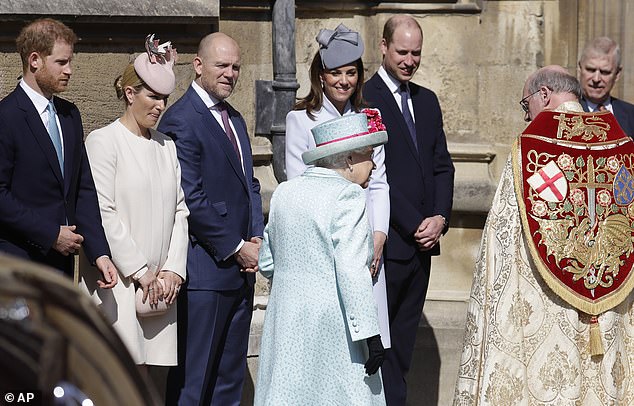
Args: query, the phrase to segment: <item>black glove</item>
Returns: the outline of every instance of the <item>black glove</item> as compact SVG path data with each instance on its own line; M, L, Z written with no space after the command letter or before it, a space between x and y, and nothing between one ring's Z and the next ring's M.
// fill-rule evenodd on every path
M366 344L367 342L369 352L369 356L368 360L365 364L365 370L368 375L372 375L376 373L381 366L384 360L385 351L381 341L380 335L376 335L366 339Z

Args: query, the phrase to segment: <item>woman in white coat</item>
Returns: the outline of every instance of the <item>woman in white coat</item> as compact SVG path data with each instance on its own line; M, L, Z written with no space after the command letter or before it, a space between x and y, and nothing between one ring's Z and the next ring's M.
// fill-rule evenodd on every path
M272 197L268 224L265 229L258 264L262 275L273 280L263 328L255 401L255 406L303 405L385 405L379 370L384 354L379 333L376 307L371 291L372 233L366 214L366 197L362 188L367 188L374 165L372 159L373 147L387 142L387 134L376 116L371 119L375 125L369 129L366 114L351 114L319 125L312 129L317 146L303 154L304 161L315 165L298 177L279 185Z
M125 102L125 111L121 117L107 126L90 133L85 143L98 196L103 226L112 254L112 259L119 271L120 282L113 290L92 289L87 274L82 283L111 322L137 364L144 365L177 365L176 299L180 286L186 277L187 235L187 220L188 212L181 187L181 176L174 143L170 138L152 128L165 108L167 97L175 89L175 78L172 68L176 54L169 43L157 47L157 42L148 36L146 44L147 52L138 56L115 82L117 96ZM159 307L169 305L166 312L150 317L138 317L135 305L136 289L142 289L144 301Z
M362 87L364 80L364 67L361 57L364 51L363 41L359 34L341 24L334 30L321 29L316 39L320 47L311 64L310 71L311 90L308 95L297 103L294 110L288 113L286 120L285 160L287 180L302 174L309 166L302 161L302 153L316 147L310 130L319 124L341 116L360 112L363 108ZM391 347L385 276L383 267L382 254L389 227L389 215L390 211L389 192L384 163L384 149L381 145L374 148L373 159L376 166L366 192L368 216L373 232L374 254L371 270L373 277L373 291L379 314L379 322L382 342L385 348Z

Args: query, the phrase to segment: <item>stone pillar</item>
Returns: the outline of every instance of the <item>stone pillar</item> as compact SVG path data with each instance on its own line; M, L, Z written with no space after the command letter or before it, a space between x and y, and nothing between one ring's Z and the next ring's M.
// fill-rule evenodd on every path
M273 122L270 130L273 156L273 167L275 176L278 182L286 181L285 164L285 119L287 114L293 107L295 103L296 92L299 87L296 77L295 32L295 0L276 0L273 7L272 25L273 43L273 67L274 79L272 83L272 88L274 96Z

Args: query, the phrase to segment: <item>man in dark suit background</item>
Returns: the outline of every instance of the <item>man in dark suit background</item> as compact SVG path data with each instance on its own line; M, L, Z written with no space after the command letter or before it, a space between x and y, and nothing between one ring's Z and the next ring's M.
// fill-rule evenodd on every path
M453 196L454 168L447 148L440 107L436 96L432 91L410 82L420 63L423 34L418 22L412 16L401 15L392 17L386 22L380 46L383 57L382 67L364 86L364 97L371 106L379 108L390 139L385 147L385 163L390 193L390 227L385 252L385 263L392 346L386 353L386 358L382 368L387 405L405 405L407 392L406 377L410 367L418 325L420 320L430 275L431 257L440 253L439 238L447 231Z
M179 296L179 367L172 370L169 377L167 400L168 404L192 405L239 405L246 366L246 357L252 312L255 275L263 230L263 218L259 182L253 175L252 154L245 122L241 115L225 101L235 87L240 71L240 49L235 40L222 33L213 33L202 39L193 62L196 78L184 96L165 112L158 130L174 138L182 173L182 185L190 212L189 221L190 242L187 265L187 294Z
M117 271L110 258L110 251L103 231L96 192L83 141L83 129L79 111L75 105L54 95L65 91L72 73L71 64L76 37L72 30L60 22L52 19L39 19L25 26L16 40L23 66L23 77L16 89L0 102L0 251L48 265L72 276L74 257L82 246L88 258L102 272L105 281L97 281L100 287L109 288L117 284Z
M619 45L609 37L599 37L587 43L578 62L578 75L583 91L583 95L580 101L585 111L589 112L600 111L606 109L614 114L619 124L627 135L634 138L634 105L611 96L610 93L616 82L620 77L622 69L621 60L621 51Z

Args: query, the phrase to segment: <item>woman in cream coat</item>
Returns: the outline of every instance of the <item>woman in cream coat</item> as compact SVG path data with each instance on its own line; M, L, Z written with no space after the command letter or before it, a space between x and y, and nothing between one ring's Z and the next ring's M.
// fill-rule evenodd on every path
M93 132L87 137L86 146L98 196L104 230L112 252L112 259L120 273L120 283L112 290L93 289L87 283L91 277L85 277L83 283L112 323L137 364L156 365L177 365L176 295L185 277L187 246L187 219L188 213L180 183L181 177L175 147L170 138L152 129L165 107L167 96L174 90L175 82L172 66L176 51L168 48L167 53L155 54L148 45L148 52L138 56L134 63L129 65L115 83L118 97L126 102L126 108L122 117L109 125ZM149 317L138 317L135 306L135 285L144 290L144 299L155 305L164 300L170 305L166 313Z
M313 60L310 69L311 90L308 95L298 103L295 110L288 113L286 120L286 133L285 158L287 179L291 179L302 174L309 167L302 160L302 153L316 147L310 130L319 124L338 117L359 112L362 108L361 90L364 79L364 69L361 57L364 51L364 46L360 35L341 24L334 31L322 29L317 37L320 48ZM384 149L382 145L374 148L373 159L376 166L366 192L367 214L373 231L374 255L371 270L373 277L373 291L378 310L382 342L385 348L389 348L391 344L387 305L386 284L382 257L383 247L387 237L390 211L389 192L384 163Z

